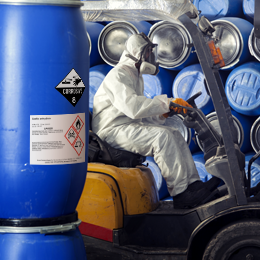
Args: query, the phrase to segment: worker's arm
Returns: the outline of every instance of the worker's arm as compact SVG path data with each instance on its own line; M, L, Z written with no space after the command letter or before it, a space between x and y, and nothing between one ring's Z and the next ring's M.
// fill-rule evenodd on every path
M127 116L133 119L145 118L150 117L156 116L158 117L163 114L169 112L169 101L167 95L161 95L157 96L152 99L147 98L141 95L137 95L136 88L132 79L128 74L127 77L125 71L122 72L119 68L117 75L117 80L113 77L109 80L110 75L108 73L106 83L103 84L104 89L108 96L113 106L114 106L121 112Z

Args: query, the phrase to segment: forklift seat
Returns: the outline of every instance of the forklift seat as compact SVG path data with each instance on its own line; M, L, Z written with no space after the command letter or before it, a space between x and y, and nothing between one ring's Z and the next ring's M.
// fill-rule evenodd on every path
M102 140L93 132L92 131L92 114L89 110L89 133L88 156L88 162L99 162L120 167L124 167L133 168L137 166L138 165L142 165L142 164L146 159L146 157L142 156L143 155L133 153L123 150L116 149L112 147L106 142Z

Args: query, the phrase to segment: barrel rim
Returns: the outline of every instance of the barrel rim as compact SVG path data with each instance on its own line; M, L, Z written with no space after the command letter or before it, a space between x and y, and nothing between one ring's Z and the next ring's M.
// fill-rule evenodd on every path
M256 39L254 35L254 28L253 28L248 39L248 45L250 53L253 57L255 57L259 62L260 60L260 50L258 50L258 55L255 49L256 48L255 43L256 45Z
M161 63L158 57L157 60L159 62L159 66L166 69L171 69L176 68L182 65L188 59L190 54L191 54L192 48L192 39L189 33L183 25L177 21L172 22L166 21L161 21L156 23L150 28L150 30L148 36L152 41L152 39L153 34L157 31L155 30L159 30L164 27L168 25L172 25L171 26L176 28L177 29L182 33L183 37L184 40L188 42L187 43L181 55L179 56L181 60L180 61L168 62Z
M46 234L61 233L70 231L74 230L81 224L81 220L77 220L77 221L70 223L62 225L47 226L39 227L0 227L0 233L16 233L30 234L35 233Z
M0 0L0 4L13 5L50 5L67 6L81 6L85 5L79 0Z
M25 227L29 228L40 227L45 227L49 226L62 225L78 221L78 214L76 210L74 213L57 217L49 218L36 218L16 219L8 219L0 218L0 229L3 227L11 227L18 228Z
M242 126L239 120L233 115L232 116L235 124L234 125L237 130L241 130L239 131L238 132L238 136L239 148L241 148L243 144L244 140L244 131ZM211 118L212 119L216 118L218 120L217 116L216 111L214 111L206 115L207 119ZM196 141L198 145L202 152L203 151L204 151L200 140L199 139L197 133L196 136Z
M257 142L253 141L256 139L252 137L255 136L258 131L260 126L259 125L260 117L258 117L252 125L250 132L250 142L254 151L257 153L260 150L256 148L260 148L257 144Z
M100 33L98 40L98 50L100 55L105 62L111 66L113 66L113 67L117 65L119 61L117 61L109 57L104 50L104 40L107 34L112 30L117 27L118 24L123 24L122 28L123 27L124 27L130 30L134 34L138 34L139 32L139 31L134 25L127 21L115 21L111 22L104 27Z
M236 50L235 54L233 55L234 59L233 62L232 62L225 66L221 68L222 70L225 69L229 69L236 65L240 60L240 58L242 54L244 46L244 43L242 35L240 31L237 26L233 23L229 21L224 18L225 19L220 18L210 22L214 25L213 26L218 23L221 22L225 24L230 28L234 29L234 30L237 34L236 40L238 40L240 45L240 50Z

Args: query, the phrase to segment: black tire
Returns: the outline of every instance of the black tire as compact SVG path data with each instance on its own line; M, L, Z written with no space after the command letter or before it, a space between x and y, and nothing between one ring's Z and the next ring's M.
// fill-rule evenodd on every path
M233 223L223 228L215 234L208 244L206 248L203 256L203 260L260 260L260 220L253 219L255 220L246 220Z

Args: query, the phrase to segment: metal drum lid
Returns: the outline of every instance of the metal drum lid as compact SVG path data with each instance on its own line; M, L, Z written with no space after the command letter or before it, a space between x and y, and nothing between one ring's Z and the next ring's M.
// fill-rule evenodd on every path
M253 30L252 30L248 40L249 49L252 56L254 56L259 62L260 60L260 39L256 38L254 32L254 27Z
M241 147L243 143L244 139L244 132L241 124L237 118L233 115L232 114L233 118L234 126L237 131L238 143L239 147ZM206 116L209 121L214 128L215 128L217 132L221 134L221 132L219 122L217 117L216 112L212 112ZM196 135L196 140L201 150L203 151L203 148L201 143L198 137L198 135Z
M243 40L240 32L236 26L230 22L229 21L221 20L214 20L216 21L212 21L212 23L215 29L213 36L216 40L216 47L219 47L226 65L223 69L232 67L234 65L238 62L240 56L241 56L243 48Z
M163 125L170 127L177 129L181 133L185 140L188 145L190 144L191 140L191 130L184 125L183 123L184 117L180 115L175 115L171 117L168 117Z
M260 116L254 123L251 128L250 137L250 141L253 148L255 152L258 152L260 149Z
M153 43L158 44L157 50L158 54L157 60L162 68L173 68L179 66L186 61L190 54L191 50L191 45L192 41L191 37L188 32L183 25L177 22L171 22L164 21L156 23L152 26L148 35Z
M124 21L115 21L117 22L112 22L106 25L102 31L101 32L98 41L98 48L100 55L106 63L107 63L112 66L115 66L119 61L122 54L125 49L125 43L126 41L131 35L139 33L139 32L136 27L131 24L131 23Z

